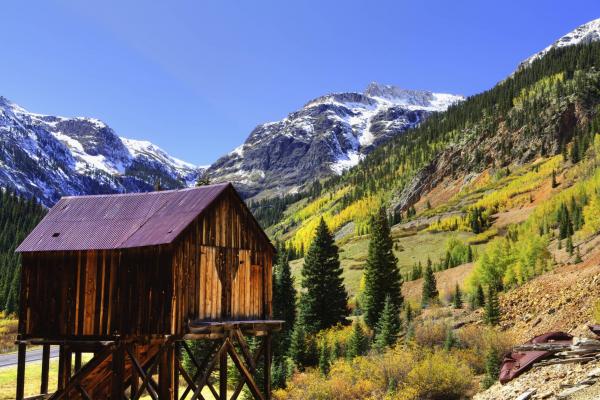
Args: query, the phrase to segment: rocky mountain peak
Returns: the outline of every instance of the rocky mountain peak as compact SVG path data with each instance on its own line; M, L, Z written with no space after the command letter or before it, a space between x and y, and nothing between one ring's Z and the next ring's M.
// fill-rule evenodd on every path
M50 206L63 195L94 194L151 190L158 180L164 188L174 188L187 186L193 183L200 172L199 168L170 156L160 148L148 142L122 138L104 122L94 118L77 117L73 118L32 113L3 97L0 98L0 187L7 187L27 196L35 196L46 205Z
M295 191L316 179L338 174L358 164L367 153L377 146L415 126L425 119L432 112L443 111L450 105L462 100L462 96L404 89L393 86L371 83L363 93L353 92L332 93L318 97L308 102L300 109L291 113L282 120L259 125L250 134L244 144L217 160L207 171L209 178L214 182L231 181L247 196Z
M534 61L542 57L552 49L581 44L589 43L600 40L600 18L598 18L582 25L569 32L539 52L529 57L520 64L517 70L529 66Z

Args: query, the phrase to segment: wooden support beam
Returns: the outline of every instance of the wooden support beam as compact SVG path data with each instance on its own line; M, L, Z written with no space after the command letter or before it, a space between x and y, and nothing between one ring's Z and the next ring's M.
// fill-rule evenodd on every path
M227 400L227 379L228 381L227 372L227 352L222 352L220 356L219 365L219 400Z
M158 395L155 389L156 385L153 385L154 381L152 377L153 372L158 365L160 360L161 354L164 349L161 347L156 355L154 356L154 360L150 366L145 371L139 363L136 357L128 350L128 354L132 362L132 365L137 371L142 378L142 383L134 397L132 394L132 400L136 400L140 398L141 395L147 387L147 391L154 400L158 400Z
M214 353L217 349L221 343L214 341L210 350L202 361L198 363L193 353L188 344L184 340L181 343L189 358L193 363L197 371L191 381L196 382L197 380L205 370L208 364L211 360ZM182 394L181 399L186 399L187 394L192 390L192 394L196 389L196 388L189 385ZM207 384L211 390L215 398L218 398L217 394L212 385L207 382Z
M172 342L168 341L164 346L164 350L160 356L159 371L159 400L173 400L174 371L173 364L173 353L174 347Z
M173 372L173 396L174 400L179 400L178 393L179 395L179 370L177 367L177 362L179 351L179 344L175 341L173 344L172 368Z
M97 355L91 360L82 367L71 379L65 387L60 389L52 395L50 396L49 400L58 400L62 399L65 395L67 391L69 391L77 385L80 384L81 380L85 377L103 362L108 356L112 354L115 345L110 345Z
M64 349L65 346L61 344L59 347L58 373L57 380L57 387L58 391L60 391L65 388L66 383L64 377L65 352Z
M139 387L139 378L140 376L137 369L134 365L134 361L132 359L131 364L132 364L131 371L131 383L130 394L132 398L135 398L138 393ZM133 343L128 344L127 352L130 356L130 358L133 357L137 359L139 357L138 352L138 346Z
M44 344L42 348L42 358L41 377L40 390L40 394L48 394L49 365L50 357L50 344Z
M251 364L247 362L249 366L249 371L251 374L255 374L256 367L255 367L264 351L264 343L263 343L256 352L254 356L253 357L253 364ZM230 400L236 400L241 393L242 390L245 383L245 379L241 379L238 383Z
M67 345L65 345L65 351L64 349L65 354L64 361L64 372L65 386L66 386L70 379L72 374L72 353L71 348ZM69 395L68 390L65 395L65 399L67 400L69 399Z
M18 400L24 400L24 392L25 372L26 350L26 344L18 344L18 360L17 375L16 398Z
M82 358L82 354L80 351L76 351L75 354L75 362L74 371L77 372L80 368L81 370Z
M228 339L225 343L226 344L227 350L237 368L241 373L247 385L255 399L260 400L264 400L264 396L261 394L251 373L244 364L239 357L234 347Z
M190 400L196 400L202 398L201 393L202 389L205 385L210 375L216 364L220 358L222 353L227 351L227 344L229 343L229 339L225 339L222 343L219 349L209 362L205 370L202 374L200 378L196 383L197 387L192 396Z
M272 348L272 336L268 333L263 339L265 351L263 356L264 362L264 369L263 373L264 387L264 395L266 400L270 400L271 396L271 366Z
M68 345L62 344L59 349L59 359L58 382L58 391L67 387L71 374L71 370L72 354L70 349ZM65 398L68 398L68 391L65 391Z
M122 399L124 395L124 388L125 366L125 347L123 343L119 343L114 350L112 356L112 378L111 399Z

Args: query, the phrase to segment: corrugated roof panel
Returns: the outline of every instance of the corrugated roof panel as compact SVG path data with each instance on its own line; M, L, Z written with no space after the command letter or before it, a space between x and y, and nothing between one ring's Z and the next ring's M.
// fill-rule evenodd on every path
M128 248L170 243L231 184L218 184L189 189L134 194L69 197L62 198L49 212L17 249L18 252L57 251Z

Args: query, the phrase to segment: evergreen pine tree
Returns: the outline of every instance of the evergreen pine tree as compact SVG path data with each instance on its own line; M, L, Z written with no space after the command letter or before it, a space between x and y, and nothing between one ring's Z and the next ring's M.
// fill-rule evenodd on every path
M274 353L283 355L289 349L291 332L292 332L296 318L296 291L294 287L294 279L292 276L286 251L280 246L278 253L273 279L273 296L272 305L274 318L285 321L283 329L275 335L276 342L274 346Z
M436 302L438 299L439 293L437 289L436 279L433 270L428 266L425 271L422 290L422 306L425 307L433 302Z
M566 245L566 249L570 256L574 255L573 254L574 247L573 246L572 237L570 234L567 238Z
M552 170L552 179L551 186L552 188L556 188L558 185L557 181L556 180L556 171L554 170Z
M358 356L364 355L368 350L369 344L369 340L364 331L361 325L358 321L354 321L352 329L352 332L347 342L346 355L348 359L352 359Z
M304 325L307 333L313 333L333 326L339 323L344 323L349 313L347 305L348 296L343 281L337 246L335 245L333 237L322 217L315 236L305 257L302 272L302 287L304 291L301 297L300 308L300 319Z
M400 327L401 323L398 310L392 303L389 296L387 296L385 301L383 310L381 314L380 319L377 324L376 329L375 341L374 345L377 350L382 351L387 348L392 346L396 343L398 334L400 331Z
M477 308L482 307L486 304L485 302L485 298L483 288L481 284L478 284L477 289L475 296L475 303Z
M444 348L447 352L448 351L457 346L458 341L453 331L450 327L447 331L446 337L444 341Z
M457 282L455 289L455 292L453 298L453 305L455 309L459 309L463 307L462 293L458 284Z
M307 347L305 365L308 366L317 366L319 361L319 349L316 337L315 335L308 335L306 338Z
M287 372L287 367L285 357L274 357L272 365L272 370L271 374L272 378L272 389L286 388Z
M488 388L494 384L498 380L500 371L500 358L497 350L491 347L487 352L486 356L485 365L485 376L483 382L484 388Z
M405 316L406 324L409 324L413 319L413 311L410 302L407 302L405 308Z
M322 375L327 376L329 372L330 368L331 360L330 350L326 340L323 340L320 348L319 357L319 369Z
M496 290L493 285L488 285L488 297L485 306L485 312L484 319L487 324L492 325L498 325L500 318L500 310L498 296Z
M331 360L334 361L342 357L343 353L342 348L340 342L336 339L333 344L331 354Z
M296 323L292 332L290 344L289 355L293 362L299 370L303 370L307 359L307 349L306 334L302 323Z
M370 227L371 233L364 277L365 287L362 298L365 322L370 328L374 329L380 317L386 298L388 296L392 305L397 311L401 308L403 300L401 292L402 280L395 256L392 251L393 243L389 226L387 222L385 209L381 207L378 212L370 219Z

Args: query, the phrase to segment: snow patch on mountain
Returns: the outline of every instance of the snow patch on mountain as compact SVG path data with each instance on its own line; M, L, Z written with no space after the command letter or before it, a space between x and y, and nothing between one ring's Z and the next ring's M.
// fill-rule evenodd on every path
M518 70L526 67L532 64L536 60L541 58L554 48L560 48L580 44L589 43L600 40L600 18L598 18L580 26L560 38L556 41L539 52L533 55L522 62L517 69Z
M296 189L316 178L338 174L358 164L363 157L376 146L417 125L431 113L444 111L450 106L463 100L463 96L425 91L403 89L395 86L370 83L363 93L353 92L333 93L316 98L308 102L301 108L281 120L259 125L251 133L245 143L219 159L206 172L211 181L234 181L249 197L267 189L286 190Z
M119 137L107 124L95 118L53 116L33 113L0 96L0 157L2 168L0 172L0 187L10 187L27 196L35 196L49 207L63 195L73 195L138 191L149 191L158 181L165 189L192 185L204 169L173 157L157 146L149 142Z

